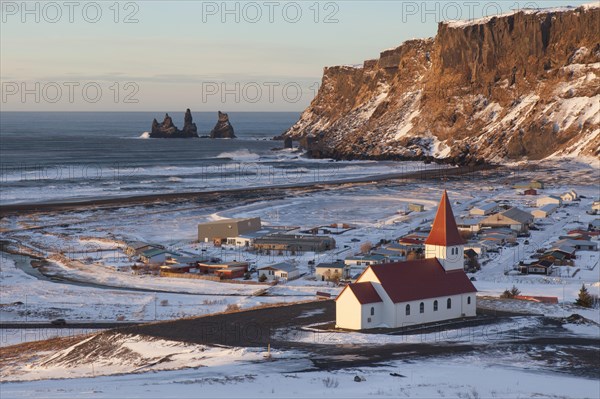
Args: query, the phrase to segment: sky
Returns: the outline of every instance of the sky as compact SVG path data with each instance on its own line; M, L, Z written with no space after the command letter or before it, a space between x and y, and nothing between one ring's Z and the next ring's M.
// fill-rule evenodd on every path
M26 2L1 0L0 53L1 111L182 111L188 107L195 111L303 111L318 90L324 66L355 64L378 57L382 50L398 46L407 39L435 36L438 21L452 19L468 19L508 12L512 9L579 5L591 1L462 1L120 1L86 1Z

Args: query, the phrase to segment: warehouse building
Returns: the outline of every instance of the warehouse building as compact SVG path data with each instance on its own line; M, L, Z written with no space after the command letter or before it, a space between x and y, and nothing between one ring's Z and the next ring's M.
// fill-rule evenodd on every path
M254 248L260 250L264 250L292 252L321 252L333 249L336 247L336 243L334 239L327 236L297 235L277 233L266 236L257 238L254 241Z
M244 234L261 230L261 220L259 216L255 218L243 218L227 219L204 223L198 225L198 242L213 242L217 245L221 245L222 243L226 243L228 238L232 238L239 237Z

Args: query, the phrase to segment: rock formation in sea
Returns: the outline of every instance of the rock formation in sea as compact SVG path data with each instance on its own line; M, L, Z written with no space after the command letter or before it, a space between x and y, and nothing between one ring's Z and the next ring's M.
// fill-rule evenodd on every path
M218 113L218 121L214 128L210 134L210 138L220 138L218 139L227 138L236 138L233 127L230 122L227 114L220 111Z
M179 130L174 124L171 117L167 113L162 123L158 123L156 119L153 120L150 134L150 138L191 138L198 137L197 128L193 120L190 109L187 108L184 119L184 126L183 130Z
M395 48L381 52L379 58L365 61L361 66L335 66L325 68L319 92L298 122L282 136L298 140L311 156L345 159L433 159L460 164L546 158L552 156L582 156L600 158L600 45L598 30L600 23L600 4L537 10L525 9L511 14L468 21L440 22L436 38L410 40Z
M185 113L184 120L183 134L190 137L198 137L197 127L195 123L193 123L193 117L192 117L190 109L188 108Z

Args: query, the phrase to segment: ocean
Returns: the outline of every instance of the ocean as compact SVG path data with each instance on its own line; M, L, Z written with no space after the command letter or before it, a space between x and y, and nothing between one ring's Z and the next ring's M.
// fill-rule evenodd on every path
M143 138L155 117L160 123L165 114L146 112L82 112L78 113L58 112L1 112L0 117L0 204L37 203L61 202L163 193L189 192L324 181L348 177L353 178L371 174L399 172L398 162L337 162L307 159L299 151L275 149L282 147L282 142L270 140L282 133L298 120L300 113L228 113L238 139L226 140L196 139L153 139ZM196 112L192 115L201 135L207 135L216 123L217 113ZM169 113L177 127L183 128L183 112Z

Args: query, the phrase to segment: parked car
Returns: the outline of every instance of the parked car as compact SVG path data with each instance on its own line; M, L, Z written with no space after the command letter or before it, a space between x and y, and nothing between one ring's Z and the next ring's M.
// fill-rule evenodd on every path
M51 321L51 324L57 326L65 326L67 323L65 319L60 318Z

